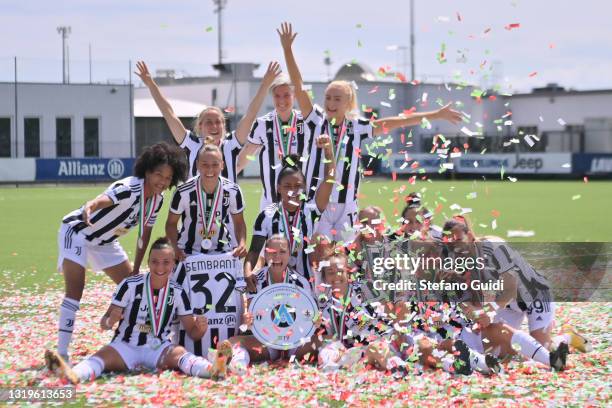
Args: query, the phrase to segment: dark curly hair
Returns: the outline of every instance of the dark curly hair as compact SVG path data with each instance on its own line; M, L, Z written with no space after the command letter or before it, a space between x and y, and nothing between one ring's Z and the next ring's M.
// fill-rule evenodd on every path
M166 164L172 168L173 174L170 187L174 187L181 181L186 180L187 168L187 164L185 154L180 148L168 144L164 142L161 142L145 148L136 160L133 175L139 178L145 178L146 173L152 171L159 166Z

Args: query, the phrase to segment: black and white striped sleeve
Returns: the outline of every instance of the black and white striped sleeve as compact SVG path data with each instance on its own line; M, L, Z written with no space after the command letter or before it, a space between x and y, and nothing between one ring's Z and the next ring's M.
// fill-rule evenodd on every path
M178 215L182 214L185 210L184 209L185 207L183 202L184 200L183 196L184 196L178 188L175 191L171 201L170 210L171 213Z
M129 282L127 277L118 285L113 295L112 299L111 304L123 308L127 307L130 299L130 287Z
M104 194L112 200L113 204L117 204L121 201L130 199L132 191L129 185L124 184L120 183L117 183L112 185L106 190Z
M234 184L231 188L230 193L230 210L229 208L231 214L238 214L244 212L244 202L243 195L241 189L238 184Z
M261 118L257 118L253 123L247 140L251 143L257 145L264 145L266 138L266 128L264 120Z

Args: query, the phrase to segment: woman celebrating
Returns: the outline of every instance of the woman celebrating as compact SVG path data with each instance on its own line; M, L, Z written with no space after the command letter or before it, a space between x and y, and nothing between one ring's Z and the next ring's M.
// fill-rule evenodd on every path
M206 254L217 254L233 251L234 256L243 257L246 253L246 225L243 217L244 201L240 187L231 181L220 176L224 167L223 158L220 148L215 145L205 145L199 152L196 162L199 174L178 187L174 194L166 224L166 233L175 251L178 260L183 261L188 255L201 253ZM229 231L228 226L230 220L234 230ZM181 228L178 232L178 223L181 219ZM232 233L237 239L233 242Z
M352 226L356 218L358 188L363 170L360 165L362 143L376 136L385 135L395 129L419 124L424 120L446 120L457 124L461 119L460 113L450 108L450 103L438 110L393 117L382 118L371 121L358 117L356 93L351 84L345 81L332 81L325 91L325 105L324 109L312 103L308 94L303 88L303 83L298 66L293 55L292 45L297 33L293 33L291 24L283 23L278 32L283 49L288 70L304 120L305 127L313 133L310 137L314 138L319 134L326 133L331 137L336 163L336 179L338 186L332 193L330 203L319 224L318 231L328 235L335 240L350 240L354 234ZM310 155L307 176L309 193L322 182L323 161L320 152L313 151Z
M180 150L165 143L158 143L145 149L136 161L133 176L115 182L102 194L64 217L58 235L59 256L58 261L58 270L63 272L65 284L65 296L60 307L58 334L58 352L67 362L68 351L79 306L85 284L85 270L88 264L95 270L102 270L117 284L129 275L138 273L158 213L162 206L162 192L182 180L186 172L186 166L184 156ZM133 269L129 262L127 255L117 240L138 225L138 239Z
M117 288L110 306L99 324L103 330L111 330L115 324L119 322L112 341L97 352L71 369L57 352L46 350L45 357L47 367L64 377L74 384L81 382L94 380L104 372L121 372L130 371L139 366L144 366L149 369L178 369L187 375L207 378L225 376L227 358L231 359L231 345L227 342L220 347L213 363L201 357L197 357L178 346L173 346L169 339L171 322L176 318L187 328L190 336L196 339L202 337L208 328L205 316L193 316L188 296L182 288L169 279L175 265L174 253L169 241L163 237L153 243L149 257L149 272L124 279Z
M248 328L252 327L254 319L253 314L248 312L248 308L252 299L265 288L273 284L282 283L289 283L305 289L309 291L311 285L308 281L288 266L290 257L289 242L285 236L280 234L274 234L265 242L265 260L267 265L256 272L256 290L245 295L243 322ZM250 362L275 361L281 357L281 351L264 346L252 335L240 335L229 339L233 346L233 356L231 366L233 372L243 372ZM294 355L298 348L289 350L287 356Z
M247 143L238 157L238 173L248 164L248 156L253 155L259 152L260 177L263 189L260 204L260 212L276 201L277 193L276 188L278 175L282 166L283 158L289 155L296 155L300 157L300 166L305 173L306 169L307 157L312 148L312 140L309 136L311 132L304 132L304 123L301 112L293 109L295 95L291 84L288 78L282 75L276 78L270 87L270 93L272 97L275 110L256 119L249 135Z
M265 97L266 91L272 82L280 73L279 63L274 62L270 63L265 74L258 92L248 108L246 113L240 121L235 133L227 134L224 115L220 108L212 106L202 110L195 121L192 131L187 130L176 115L167 99L162 95L161 91L150 75L147 65L142 61L138 61L136 73L147 87L161 112L176 142L185 152L188 158L190 173L192 177L197 176L197 166L196 162L198 152L204 144L207 137L212 138L212 143L220 147L225 165L222 176L233 182L237 180L236 159L247 138L250 128Z
M257 263L264 244L272 235L280 233L286 236L290 244L290 257L289 266L293 268L302 276L311 282L311 274L307 254L308 241L314 232L315 225L321 214L327 206L334 178L333 174L335 166L328 135L320 135L316 142L318 148L325 151L326 163L326 182L321 184L313 200L306 200L304 189L306 180L298 165L298 159L296 155L285 158L285 164L279 173L277 185L277 203L270 205L257 216L255 223L252 241L245 262L245 278L250 277L253 269Z

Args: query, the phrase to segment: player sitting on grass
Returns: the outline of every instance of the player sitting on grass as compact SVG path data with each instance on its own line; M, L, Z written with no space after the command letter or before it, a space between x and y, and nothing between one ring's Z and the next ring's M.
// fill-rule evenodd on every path
M65 285L65 296L59 309L58 340L57 351L67 362L69 348L86 280L86 269L89 264L95 271L102 270L117 284L130 275L138 273L148 245L151 232L163 202L162 194L167 189L176 185L185 178L186 164L182 153L179 149L162 142L144 149L136 161L134 168L134 175L114 182L101 194L94 199L87 202L80 208L68 214L63 218L58 235L58 270L63 273ZM119 242L119 238L138 225L138 237L133 268L127 255Z
M311 287L310 283L293 269L288 266L290 253L288 241L284 235L274 234L266 241L265 250L265 258L267 266L255 272L256 280L256 291L245 294L245 311L242 322L250 329L253 325L254 317L252 313L248 312L248 307L252 299L265 288L273 284L282 283L289 283L302 288L309 292ZM281 351L262 345L252 334L235 336L229 340L233 345L233 357L231 367L233 371L240 372L244 370L250 362L275 361L281 359ZM294 355L298 349L287 350L287 357Z
M90 357L71 368L57 352L48 350L45 353L47 369L54 371L74 384L93 380L105 372L119 372L132 371L138 366L143 366L149 369L177 369L190 376L221 378L226 375L226 363L231 359L231 343L225 342L218 347L217 356L212 362L188 352L182 347L172 345L169 338L171 323L175 318L179 319L193 339L201 338L207 330L207 322L204 316L193 316L187 293L169 278L175 266L175 254L167 238L160 238L153 243L148 260L149 272L131 277L122 281L117 288L110 306L100 322L102 330L111 330L118 321L119 323L112 341Z

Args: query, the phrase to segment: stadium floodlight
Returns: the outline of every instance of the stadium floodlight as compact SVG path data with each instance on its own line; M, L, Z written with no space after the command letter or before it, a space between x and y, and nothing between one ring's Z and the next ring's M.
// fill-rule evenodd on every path
M218 16L218 64L221 68L222 64L223 53L222 40L222 12L224 8L225 8L227 4L227 0L213 0L213 2L216 7L214 11Z
M71 32L71 26L60 26L56 28L59 35L60 33L62 37L62 79L64 84L68 82L68 78L67 59L66 61L67 53L67 46L66 42L68 37Z

